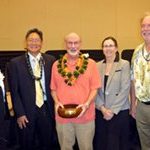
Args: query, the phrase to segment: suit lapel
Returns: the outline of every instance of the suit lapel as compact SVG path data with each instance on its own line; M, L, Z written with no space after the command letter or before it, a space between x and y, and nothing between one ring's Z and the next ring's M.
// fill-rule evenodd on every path
M101 69L100 67L101 71L101 73L102 77L101 75L102 81L102 85L104 85L104 79L105 73L106 63L102 62L101 67L100 65ZM104 91L104 86L102 86L102 90Z
M49 74L48 73L50 69L48 66L49 66L47 63L46 57L42 54L44 63L44 71L45 79L45 83L48 83L49 79ZM44 85L46 86L46 84ZM46 89L46 87L44 88Z
M32 84L33 82L34 84L34 80L33 80L28 68L28 66L25 55L24 55L22 59L22 63L24 67L24 71L27 73L25 73L28 77Z

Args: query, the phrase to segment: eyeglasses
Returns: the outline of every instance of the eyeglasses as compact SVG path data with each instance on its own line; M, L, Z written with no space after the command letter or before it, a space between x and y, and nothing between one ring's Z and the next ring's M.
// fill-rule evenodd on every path
M110 45L112 44L108 45L103 45L103 48L111 48L116 46L114 45Z

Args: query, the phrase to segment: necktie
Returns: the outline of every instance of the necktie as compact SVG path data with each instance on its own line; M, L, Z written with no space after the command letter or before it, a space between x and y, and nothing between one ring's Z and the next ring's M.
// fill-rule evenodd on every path
M44 104L43 93L42 86L40 80L35 80L35 84L36 98L36 104L39 108ZM34 75L39 78L40 76L40 74L41 70L40 65L37 59L35 64L34 71Z

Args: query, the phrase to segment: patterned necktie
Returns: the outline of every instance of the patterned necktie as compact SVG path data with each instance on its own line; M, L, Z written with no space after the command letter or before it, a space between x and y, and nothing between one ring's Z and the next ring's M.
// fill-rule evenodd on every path
M39 108L44 104L43 93L41 82L40 80L35 80L35 84L36 96L36 104ZM40 77L41 70L40 65L38 60L37 59L35 65L34 70L34 74L36 77Z

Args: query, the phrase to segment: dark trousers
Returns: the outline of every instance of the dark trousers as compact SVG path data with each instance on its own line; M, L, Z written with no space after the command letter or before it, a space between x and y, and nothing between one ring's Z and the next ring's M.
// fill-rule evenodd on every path
M94 143L94 150L129 150L129 111L127 110L122 111L115 115L114 116L110 121L106 121L103 117L102 113L98 110L96 110L96 114L95 129L95 135L93 145Z
M0 118L0 150L5 150L5 148L7 144L8 141L7 136L8 129L7 126L8 128L7 123L4 119Z
M141 147L138 133L136 124L136 120L134 118L133 119L131 115L130 118L130 139L129 137L130 141L129 139L130 143L130 150L141 150Z
M19 148L22 150L51 150L53 146L54 139L56 135L53 134L57 133L55 131L55 120L50 117L50 115L47 104L45 104L40 108L37 107L36 110L34 117L32 120L29 120L29 123L28 123L26 128L22 129L19 129L19 142L21 147Z

